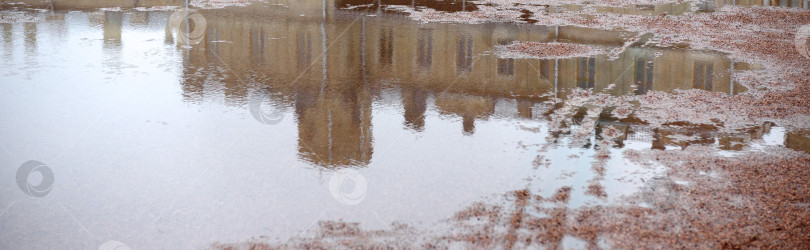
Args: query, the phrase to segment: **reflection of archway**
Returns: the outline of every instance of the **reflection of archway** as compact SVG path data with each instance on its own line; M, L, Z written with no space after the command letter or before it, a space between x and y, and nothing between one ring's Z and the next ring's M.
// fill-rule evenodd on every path
M475 131L475 119L480 119L487 118L495 112L495 102L493 98L469 95L448 93L444 93L437 96L435 103L441 112L457 115L462 118L462 123L463 133L466 135L472 135Z

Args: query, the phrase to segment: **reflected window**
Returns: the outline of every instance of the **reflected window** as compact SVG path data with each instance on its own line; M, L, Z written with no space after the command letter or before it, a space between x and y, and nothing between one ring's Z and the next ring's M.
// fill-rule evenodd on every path
M304 68L308 67L311 63L312 59L311 60L312 38L309 33L299 33L297 40L297 50L298 68Z
M711 91L713 89L712 86L713 66L711 63L703 62L696 62L695 65L694 83L693 88L707 90Z
M577 77L578 87L583 88L594 88L595 84L594 78L595 76L595 58L590 57L586 58L578 58L578 66Z
M513 76L514 74L514 64L515 60L512 58L498 58L497 61L497 67L498 65L497 71L498 75L505 76ZM512 41L508 40L500 40L497 42L501 45L507 45Z
M635 67L635 83L636 87L635 94L639 95L644 94L651 90L653 85L653 75L654 69L652 60L642 59L637 59Z
M429 68L432 64L433 41L431 29L419 29L417 33L418 40L417 49L417 62L420 67Z
M260 29L258 30L251 30L251 56L252 60L256 63L264 63L264 52L265 38L265 34L264 30Z
M459 37L458 41L457 54L457 71L461 73L468 73L472 71L473 55L473 41L471 35L464 34Z
M391 65L393 62L393 30L390 28L382 28L380 32L379 49L380 60L380 64L385 65Z
M539 70L542 78L547 79L549 78L551 69L553 66L552 61L547 59L543 60L539 60L540 64Z

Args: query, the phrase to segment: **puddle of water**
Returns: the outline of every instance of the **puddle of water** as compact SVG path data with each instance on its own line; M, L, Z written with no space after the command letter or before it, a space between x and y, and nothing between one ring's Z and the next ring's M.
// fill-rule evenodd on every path
M218 241L240 241L263 235L286 239L328 220L359 222L367 229L384 228L399 221L425 230L475 201L527 187L546 198L564 187L571 187L570 208L621 202L623 197L641 192L644 183L662 172L655 166L640 166L622 157L626 149L676 150L693 145L708 145L727 151L753 150L759 145L782 145L807 152L807 132L789 132L770 123L737 133L720 133L708 128L653 129L642 123L597 114L594 128L580 145L570 134L551 132L548 114L557 107L547 101L584 87L618 96L694 88L734 95L746 91L729 76L732 71L751 68L716 53L678 49L631 46L612 59L605 56L547 60L497 58L492 47L517 41L570 42L616 49L633 34L580 28L506 24L419 24L399 15L372 16L342 8L370 3L361 1L338 1L325 10L319 3L304 2L282 6L270 3L222 10L199 10L187 13L130 11L32 13L40 22L0 24L2 56L0 103L0 147L0 175L11 178L21 163L34 159L49 165L56 183L44 199L32 199L10 182L0 183L0 189L9 194L0 198L2 229L0 248L95 248L112 240L136 248L201 248ZM607 126L619 130L613 145L598 144ZM585 106L571 127L584 126L589 120ZM565 238L564 246L581 246L579 239ZM457 8L457 3L443 3L440 8Z
M447 12L470 11L474 11L478 9L476 4L473 1L461 0L437 1L435 0L338 0L334 2L336 7L356 10L377 11L383 11L386 6L400 5L413 7L416 8L429 8L441 11Z
M628 5L616 7L610 6L593 6L597 12L614 13L628 15L638 15L655 16L664 14L671 15L681 15L685 13L692 12L692 2L683 2L679 3L671 3L652 5L654 4L646 4Z

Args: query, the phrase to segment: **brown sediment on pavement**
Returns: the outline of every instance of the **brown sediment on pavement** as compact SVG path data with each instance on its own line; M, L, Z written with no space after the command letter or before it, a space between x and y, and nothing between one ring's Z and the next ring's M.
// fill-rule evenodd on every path
M458 213L447 222L452 225L452 229L427 234L406 230L406 225L394 230L374 231L362 231L354 224L343 225L335 222L326 222L329 226L309 238L298 238L284 244L249 243L233 245L215 245L221 249L272 249L296 247L327 248L361 246L365 248L377 246L386 239L407 238L415 240L396 246L407 248L433 247L516 248L539 247L560 247L563 237L573 237L586 242L589 248L609 247L618 248L802 248L810 244L810 180L810 156L785 149L773 148L767 153L754 152L732 158L713 156L710 147L691 147L686 150L662 151L658 150L628 151L628 158L640 163L661 163L670 168L666 175L682 184L673 184L669 194L655 194L671 201L667 205L646 204L637 196L626 197L627 204L573 209L554 201L547 202L523 189L504 195L509 209L487 203L477 203ZM558 194L567 192L559 189Z
M666 209L632 207L584 208L576 212L577 222L573 228L576 234L598 234L610 239L611 245L618 248L653 248L657 247L676 248L801 248L810 244L810 181L805 177L810 176L810 157L783 149L771 149L772 154L752 153L732 158L709 156L703 152L711 149L697 147L691 150L660 151L654 150L628 152L639 157L629 157L641 161L656 161L669 167L668 175L674 179L689 182L677 189L672 208Z
M570 197L571 187L566 186L559 189L557 191L550 199L550 201L567 203Z
M521 58L544 59L569 58L574 57L593 56L601 53L600 50L587 45L567 43L551 43L529 42L514 42L507 45L496 46L495 51L500 58Z
M570 187L560 188L550 199L531 195L536 190L519 190L505 194L503 200L476 203L458 212L446 222L452 229L428 233L415 233L409 247L525 248L530 247L560 247L565 236L580 239L591 249L604 245L614 248L806 248L810 243L810 165L810 155L778 147L771 147L723 158L714 147L694 145L681 150L627 150L621 157L636 164L666 167L664 176L655 180L640 180L649 185L661 183L667 188L652 188L667 192L646 194L653 197L646 201L641 193L624 198L625 203L577 208L568 207ZM684 90L673 93L653 91L637 96L615 96L590 90L574 90L562 100L555 100L557 107L550 116L549 130L570 135L575 146L582 144L593 135L597 119L605 111L618 120L641 122L653 128L697 126L723 132L734 131L771 121L787 127L810 128L810 58L805 58L794 49L795 31L802 25L810 24L810 12L778 8L723 8L720 12L677 16L648 16L599 13L586 9L579 13L569 12L538 15L543 6L534 6L539 24L580 26L604 29L620 29L654 35L646 44L661 47L685 44L694 49L711 50L725 53L738 62L762 65L762 70L745 69L730 73L750 91L734 95L698 90ZM499 9L498 5L491 2L472 12L443 13L427 9L407 10L415 20L474 23L517 20L520 6ZM604 198L605 191L598 181L592 181L585 193ZM612 128L602 130L602 146L612 146L609 140L621 134ZM528 51L538 43L517 43ZM593 170L603 174L605 168L597 162ZM574 122L577 113L586 113L582 121ZM540 166L545 159L539 154L534 166ZM319 237L298 240L323 242ZM529 1L511 1L528 6Z

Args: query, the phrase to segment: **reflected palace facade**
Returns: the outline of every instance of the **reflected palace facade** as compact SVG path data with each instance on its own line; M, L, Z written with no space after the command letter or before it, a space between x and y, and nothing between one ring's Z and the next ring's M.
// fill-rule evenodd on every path
M183 96L190 102L207 98L206 91L223 91L227 104L242 105L255 93L275 93L272 101L293 109L297 120L300 157L322 166L367 165L373 154L372 103L381 98L389 98L381 102L401 104L405 127L419 132L426 127L425 114L432 103L438 113L461 118L460 131L465 134L474 134L476 121L496 116L514 119L542 119L549 108L545 101L552 97L564 98L568 91L575 88L587 88L619 95L695 88L732 94L746 91L729 77L732 70L753 69L750 65L734 62L717 53L665 48L629 47L612 60L604 56L547 60L499 58L491 53L495 46L520 41L582 43L609 50L620 47L631 34L574 27L554 27L512 24L467 25L463 24L422 24L397 14L342 10L330 1L324 9L321 1L296 1L283 6L271 5L260 8L198 10L208 21L202 42L184 51L182 84ZM120 39L122 23L142 24L167 20L170 13L146 12L129 13L125 21L119 14L103 13L96 16L103 27L105 37L113 44ZM665 134L679 132L651 130L648 136L643 128L632 124L623 124L626 138L647 138L653 148L684 143L667 141ZM739 136L708 133L705 140L688 143L706 143L717 140L728 149L736 149L730 138ZM200 75L199 68L219 68L217 75ZM382 95L383 89L395 89L398 96ZM173 33L167 28L166 43L174 43ZM741 138L748 140L762 137L754 135Z

